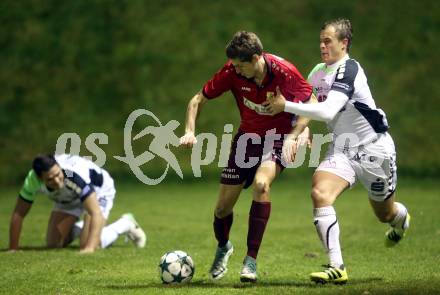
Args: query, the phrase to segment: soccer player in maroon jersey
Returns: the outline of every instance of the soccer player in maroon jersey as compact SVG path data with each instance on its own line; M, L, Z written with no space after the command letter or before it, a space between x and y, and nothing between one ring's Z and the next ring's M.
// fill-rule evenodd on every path
M308 102L316 99L312 95L312 88L292 64L281 58L263 51L263 46L257 35L251 32L238 31L226 47L227 62L203 87L190 101L187 109L185 133L180 140L181 145L190 147L197 142L195 135L195 124L196 118L202 107L207 101L217 98L226 91L232 91L241 115L240 127L233 141L227 167L224 168L221 175L219 195L214 214L214 233L219 245L209 274L212 279L220 279L226 274L228 260L234 249L229 239L229 234L233 220L233 208L243 188L253 185L253 200L250 208L247 241L248 249L240 276L241 282L255 282L257 278L256 259L271 210L271 203L269 195L271 183L283 169L282 154L290 158L297 145L299 137L308 137L309 131L307 125L309 120L287 113L281 113L273 117L269 116L266 109L262 104L279 89L288 100L298 102ZM257 157L258 161L250 168L248 164ZM277 138L274 133L281 136Z

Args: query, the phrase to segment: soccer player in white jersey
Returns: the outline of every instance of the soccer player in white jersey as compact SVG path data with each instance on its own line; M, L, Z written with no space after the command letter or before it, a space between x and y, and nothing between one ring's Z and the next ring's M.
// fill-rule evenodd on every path
M320 33L320 50L323 63L318 64L308 76L319 102L315 104L302 104L286 101L280 93L266 103L273 115L283 111L326 122L333 133L333 139L326 156L314 173L312 181L312 197L314 208L314 222L318 234L329 257L329 264L325 270L310 274L311 280L317 282L343 284L348 280L347 272L343 262L339 238L339 224L333 204L338 196L358 179L368 191L370 203L379 221L390 224L390 228L385 235L385 245L391 247L398 243L404 236L409 226L410 216L404 205L395 201L396 176L396 154L393 140L387 131L388 126L384 112L377 108L370 91L364 71L357 61L350 58L348 54L352 39L352 29L350 21L345 19L338 19L324 23Z
M64 155L40 155L35 158L17 199L16 205L11 217L10 228L10 238L9 251L19 250L19 242L23 221L30 209L38 193L46 195L55 202L49 221L47 232L47 248L58 248L67 246L74 238L80 236L80 253L92 253L98 248L105 248L111 245L121 234L125 234L137 247L144 248L147 236L137 223L132 214L125 214L117 221L109 225L104 226L111 210L116 192L113 180L107 171L99 167L89 160L78 156L62 154ZM83 221L77 221L85 209Z

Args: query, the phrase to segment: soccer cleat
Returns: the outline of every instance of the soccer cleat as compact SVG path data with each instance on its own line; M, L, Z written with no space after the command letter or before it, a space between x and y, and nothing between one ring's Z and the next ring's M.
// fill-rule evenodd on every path
M310 274L310 279L316 283L320 283L324 284L328 283L339 284L346 284L348 280L348 277L347 272L343 264L340 268L337 268L329 265L325 265L326 269L320 272L315 272Z
M397 245L400 240L404 238L409 227L411 218L409 214L407 213L405 220L403 223L402 228L390 228L385 234L385 246L389 248L394 246Z
M233 247L232 243L229 241L222 247L217 247L216 253L215 256L213 263L209 272L211 279L218 280L222 278L227 272L227 265L229 257L232 255L233 251Z
M127 213L122 215L122 218L128 219L132 224L132 226L126 234L126 237L134 243L136 247L140 248L144 248L146 243L146 235L145 233L139 225L134 217L132 213Z
M257 260L252 257L248 256L246 256L243 262L243 267L240 274L240 281L243 282L251 282L253 283L257 281L257 265L256 261Z

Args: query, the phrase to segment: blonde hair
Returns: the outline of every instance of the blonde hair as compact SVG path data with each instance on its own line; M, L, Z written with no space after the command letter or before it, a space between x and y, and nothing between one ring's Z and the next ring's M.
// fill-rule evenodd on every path
M348 53L351 47L353 35L353 31L351 23L348 19L338 18L339 19L332 20L325 22L321 29L322 30L326 29L329 25L330 26L334 27L335 31L336 31L338 40L342 40L346 38L348 41L347 47L347 51Z

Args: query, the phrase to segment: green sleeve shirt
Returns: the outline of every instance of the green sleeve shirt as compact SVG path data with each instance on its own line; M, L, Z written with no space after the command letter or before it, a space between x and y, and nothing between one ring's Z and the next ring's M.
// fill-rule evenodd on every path
M30 170L28 174L25 179L24 183L21 190L20 190L19 194L24 200L29 202L33 202L37 193L41 191L42 181L40 180L39 179L34 170Z

